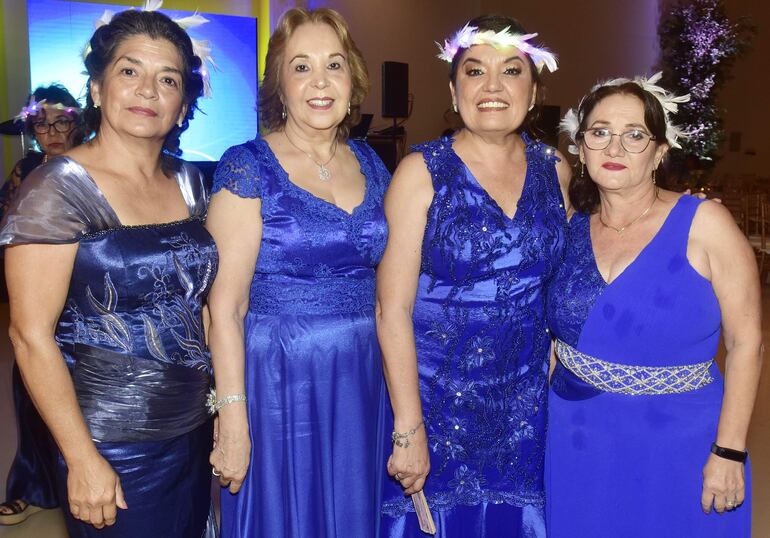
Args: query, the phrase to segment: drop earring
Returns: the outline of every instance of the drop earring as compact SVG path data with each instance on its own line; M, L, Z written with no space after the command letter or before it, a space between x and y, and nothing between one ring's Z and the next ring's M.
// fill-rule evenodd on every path
M452 108L454 112L455 113L459 113L457 103L455 102L452 103Z
M580 177L583 178L585 174L584 175L585 170L585 166L583 162L581 160L581 166Z
M653 185L656 185L656 169L653 169L651 179L652 177L652 181Z
M351 104L349 100L347 108L347 115L350 115L351 113Z
M285 104L283 104L283 108L282 111L281 116L283 120L286 120L287 116L287 113Z

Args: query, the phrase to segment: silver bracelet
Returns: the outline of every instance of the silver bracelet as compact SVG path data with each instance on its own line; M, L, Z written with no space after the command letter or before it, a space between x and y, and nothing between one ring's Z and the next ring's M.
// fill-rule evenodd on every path
M227 405L237 402L246 402L247 398L245 393L241 393L227 396L221 399L217 400L215 388L212 388L207 397L206 406L210 415L217 414L218 410Z
M409 438L415 435L419 428L423 426L425 422L421 421L419 424L410 430L404 433L399 433L394 430L391 435L391 440L394 445L403 448L407 448L411 445Z

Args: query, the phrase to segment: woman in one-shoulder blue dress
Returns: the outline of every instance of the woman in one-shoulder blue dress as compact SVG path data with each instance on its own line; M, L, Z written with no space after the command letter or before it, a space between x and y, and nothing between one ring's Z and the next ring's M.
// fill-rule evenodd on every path
M564 262L550 284L548 296L548 321L555 339L556 364L551 381L545 486L549 537L562 538L585 536L747 538L751 535L751 475L744 446L761 366L760 291L753 251L728 212L718 204L659 189L655 173L666 150L677 143L677 135L659 101L670 103L671 95L644 79L621 79L597 85L581 103L572 133L585 167L569 186L573 205L580 210L570 221ZM722 331L727 351L724 381L715 359Z

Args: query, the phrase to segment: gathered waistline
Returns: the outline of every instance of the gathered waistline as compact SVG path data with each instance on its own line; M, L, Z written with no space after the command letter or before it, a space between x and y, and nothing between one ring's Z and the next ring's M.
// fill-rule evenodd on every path
M375 281L373 277L360 279L347 277L327 278L320 278L310 281L277 282L265 280L256 280L252 282L250 293L249 311L256 314L275 315L282 314L299 315L373 313L375 305Z
M630 395L657 395L682 393L697 390L711 383L714 379L709 371L714 359L694 364L671 366L638 366L615 363L602 360L583 353L562 341L557 339L555 343L556 355L567 370L585 382L602 391Z

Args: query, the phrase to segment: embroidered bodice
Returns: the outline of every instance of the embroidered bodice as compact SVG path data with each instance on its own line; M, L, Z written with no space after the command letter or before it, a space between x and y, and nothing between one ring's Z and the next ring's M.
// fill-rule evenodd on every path
M261 138L227 150L215 175L214 192L225 189L241 197L261 199L262 237L257 264L250 290L250 310L255 313L324 314L359 312L374 312L374 269L382 256L387 238L387 225L384 218L383 198L390 176L380 160L369 146L359 140L350 140L348 144L358 160L361 172L367 182L363 202L350 214L292 183L267 143Z
M414 326L423 409L431 454L431 473L425 486L430 506L438 510L484 502L542 506L546 381L550 338L545 325L545 286L560 263L566 223L565 212L555 167L555 150L525 136L527 173L515 216L507 217L452 149L453 139L444 138L415 147L421 152L432 178L435 195L429 209L422 250L422 261L414 313ZM386 499L385 513L396 515L410 509L407 498Z
M207 199L202 177L196 168L183 164L176 178L191 215L178 222L124 227L84 168L68 157L58 157L37 169L22 183L22 191L3 222L0 240L3 244L45 243L78 243L67 298L56 329L56 339L73 374L80 404L96 438L98 426L90 422L86 400L92 397L102 405L124 389L126 401L138 402L149 396L143 382L153 378L157 391L172 379L184 378L195 386L195 391L185 394L185 406L201 410L187 425L190 429L205 419L204 400L209 381L210 359L205 343L202 321L202 307L217 269L217 253L213 240L203 226ZM136 384L128 383L136 376Z

